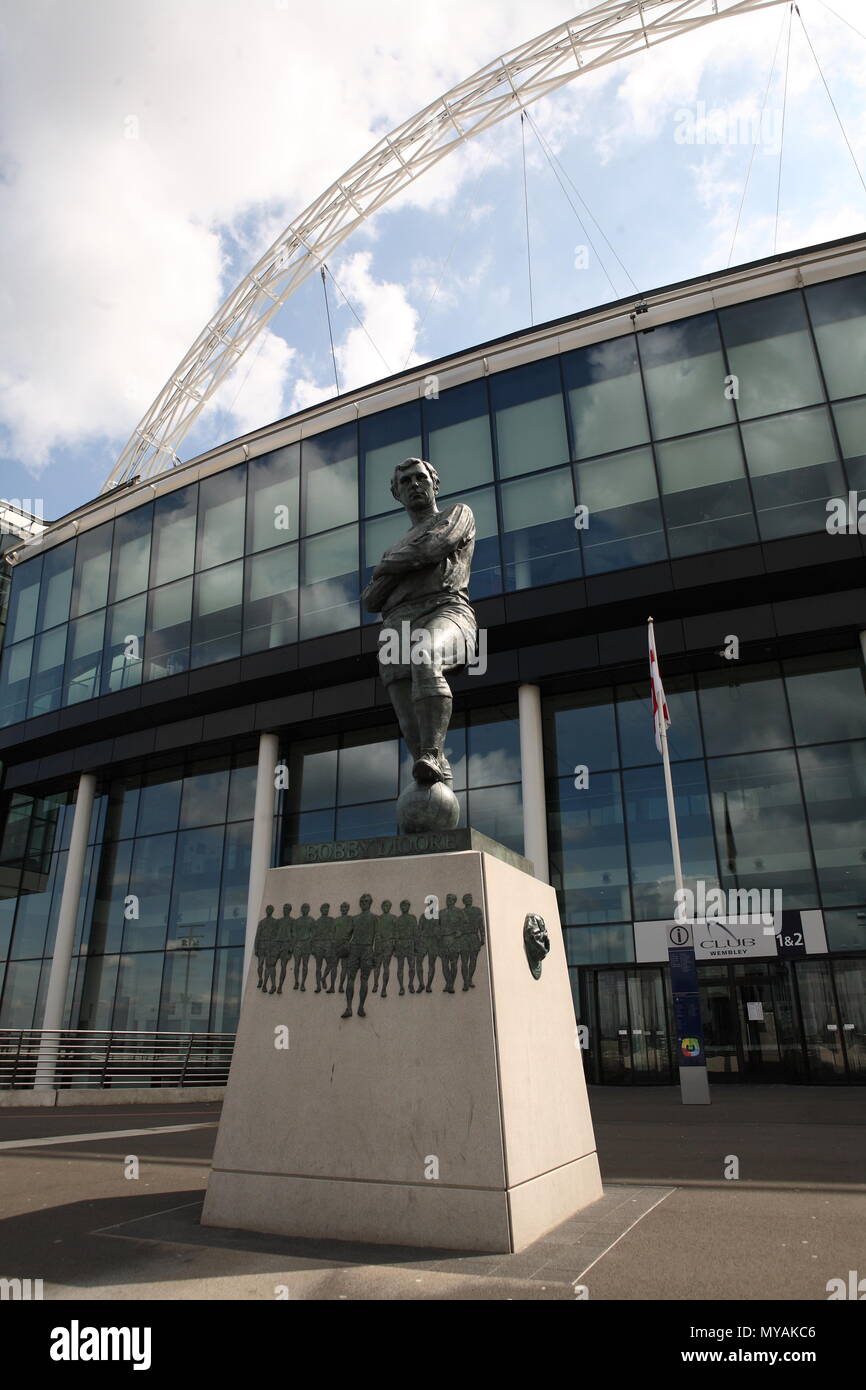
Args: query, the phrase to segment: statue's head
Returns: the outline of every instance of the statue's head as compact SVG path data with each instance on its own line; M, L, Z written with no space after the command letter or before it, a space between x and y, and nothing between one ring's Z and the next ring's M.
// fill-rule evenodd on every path
M391 908L392 904L390 900L383 900L382 905L382 909L383 913L390 913Z
M350 904L347 902L343 902L340 906L340 910L341 916L346 916L349 912L350 908Z
M320 907L320 915L326 918L329 914L330 908L330 903L323 903Z
M471 893L464 894L462 899L464 906L469 907L473 906L473 898Z
M401 913L408 914L411 905L409 900L404 900L400 902Z
M457 901L457 895L452 893L446 896L446 904L448 908L453 908Z
M301 913L304 917L308 916L310 909L310 905L307 903L303 903L301 909Z
M269 917L273 916L274 910L274 905L266 905L266 916Z
M550 951L550 941L544 918L537 914L527 914L524 924L523 933L525 951L532 975L536 979L540 978L543 960Z
M282 914L284 917L288 917L290 914L292 905L289 903L284 903L283 905Z
M360 898L359 903L362 912L367 912L370 910L372 903L372 896L369 894L363 894Z
M391 483L391 494L407 508L425 503L432 503L440 489L440 481L436 469L427 461L417 458L408 458L395 467Z

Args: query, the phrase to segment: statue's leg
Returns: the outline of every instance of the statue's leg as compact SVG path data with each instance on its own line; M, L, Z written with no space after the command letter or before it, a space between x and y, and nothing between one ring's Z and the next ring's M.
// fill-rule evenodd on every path
M412 681L408 679L391 682L387 687L388 692L401 732L414 761L419 757L421 744L416 709L413 698Z
M412 666L412 693L420 739L420 751L416 758L413 775L418 782L448 781L452 776L443 751L451 718L453 702L450 688L443 672L461 664L461 653L465 644L458 626L449 618L432 619L429 628L429 642L419 650Z

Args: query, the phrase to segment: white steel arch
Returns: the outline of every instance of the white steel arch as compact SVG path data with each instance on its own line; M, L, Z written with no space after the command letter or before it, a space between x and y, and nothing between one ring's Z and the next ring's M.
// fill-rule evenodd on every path
M176 450L203 407L252 342L288 298L364 220L461 143L579 76L718 20L783 4L788 0L605 0L601 3L490 62L384 137L295 219L233 291L198 336L127 442L102 491L135 478L149 477L181 462Z

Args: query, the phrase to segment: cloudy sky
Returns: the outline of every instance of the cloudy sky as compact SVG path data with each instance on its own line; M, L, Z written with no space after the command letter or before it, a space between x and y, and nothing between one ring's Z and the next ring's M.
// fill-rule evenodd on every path
M136 423L223 298L286 225L386 132L501 52L591 7L585 0L324 0L316 6L280 0L0 0L0 497L42 499L45 517L55 518L98 492ZM533 129L525 126L534 322L726 266L750 160L753 168L731 263L866 230L866 196L799 21L781 6L720 23L587 76L531 108L534 124L561 169L558 181ZM365 326L363 330L332 284L330 294L341 388L354 387L412 364L528 325L530 318L520 121L517 115L440 163L346 242L328 267ZM280 311L184 442L183 458L335 392L320 278L313 276ZM800 11L859 164L866 178L866 7L861 0L800 0ZM586 219L572 183L603 231ZM582 228L559 182L585 218ZM788 97L781 141L785 70Z

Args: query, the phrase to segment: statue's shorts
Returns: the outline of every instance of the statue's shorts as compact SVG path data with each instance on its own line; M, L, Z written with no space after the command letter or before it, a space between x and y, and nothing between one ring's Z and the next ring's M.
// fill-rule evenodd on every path
M442 673L465 666L474 657L477 637L477 623L472 607L458 595L451 594L429 603L402 604L390 611L383 621L379 636L379 660L381 680L386 687L396 681L410 680L415 698L451 693Z

